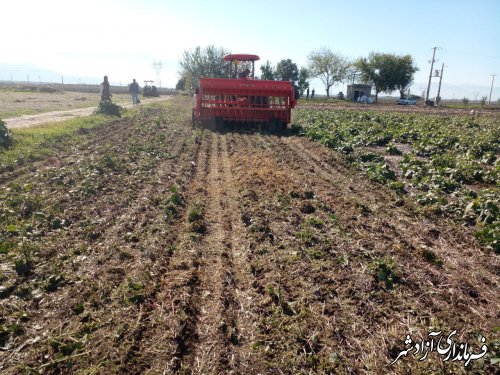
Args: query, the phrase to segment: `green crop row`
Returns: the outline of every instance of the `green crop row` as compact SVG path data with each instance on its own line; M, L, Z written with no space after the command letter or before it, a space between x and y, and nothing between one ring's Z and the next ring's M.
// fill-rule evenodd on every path
M416 114L363 112L336 110L303 109L295 111L295 127L304 135L346 155L346 159L362 170L371 180L386 184L400 193L411 192L416 195L417 202L434 212L457 218L467 224L476 226L476 237L500 253L500 181L500 120L498 116L443 116ZM387 161L390 155L396 162L396 167L391 168Z

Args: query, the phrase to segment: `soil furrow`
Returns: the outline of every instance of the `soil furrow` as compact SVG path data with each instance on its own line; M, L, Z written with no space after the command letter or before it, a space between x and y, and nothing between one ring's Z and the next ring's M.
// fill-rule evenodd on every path
M233 333L229 316L233 310L231 294L225 295L234 280L232 265L229 258L231 245L225 218L227 208L224 196L221 172L221 155L220 138L219 134L214 134L205 191L207 195L204 216L207 221L208 230L206 235L198 245L201 253L199 275L200 300L198 322L196 329L196 334L198 341L190 359L190 365L196 373L219 373L224 370L235 366L235 358L230 348L231 340L235 341L238 332Z
M182 220L183 224L179 231L178 239L174 244L173 254L168 267L161 282L161 290L158 296L159 301L163 300L169 304L164 306L163 302L157 318L158 325L149 341L153 343L163 343L165 348L160 355L156 354L150 364L151 369L162 369L171 373L176 373L190 368L192 354L198 344L197 326L199 322L201 292L200 283L200 269L202 260L203 248L198 245L206 229L203 217L195 221L190 214L195 209L199 209L206 191L205 189L212 151L212 138L211 134L204 132L201 142L199 157L195 163L194 177L190 182L185 195L186 203L189 207Z

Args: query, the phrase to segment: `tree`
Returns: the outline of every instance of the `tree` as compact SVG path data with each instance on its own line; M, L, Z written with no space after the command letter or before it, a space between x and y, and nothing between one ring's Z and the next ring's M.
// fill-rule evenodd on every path
M260 79L288 81L292 81L295 92L295 99L298 99L309 85L307 81L309 77L308 71L304 68L298 69L297 65L290 59L282 59L274 69L269 61L260 67L262 74Z
M260 66L260 69L262 73L261 75L261 79L264 80L275 80L275 74L274 69L271 64L269 60L267 60L265 64Z
M394 91L394 85L391 81L388 72L391 72L390 63L390 59L386 58L389 55L371 52L367 58L362 58L358 59L355 65L360 72L360 77L364 82L372 84L375 89L375 102L377 102L379 92L390 92Z
M309 84L308 80L310 77L310 73L307 68L301 67L299 71L299 74L297 86L298 90L299 96L302 96L304 92L308 87L309 89Z
M349 68L351 64L347 58L337 53L333 52L329 49L325 47L317 51L313 51L309 54L308 59L309 70L313 77L319 77L324 84L327 96L329 98L330 88L336 84L345 80L347 76Z
M401 98L404 98L404 93L413 82L413 76L418 69L414 64L411 55L399 56L392 54L371 52L367 58L362 58L358 59L355 65L360 72L361 79L372 84L375 88L375 101L377 101L379 92L391 93L396 89L400 91Z
M186 82L186 76L182 76L178 81L175 87L176 90L185 90Z
M395 81L396 87L400 93L400 98L404 98L404 92L413 84L414 80L414 75L419 69L414 63L411 55L405 55L403 56L395 56L396 62Z
M298 79L299 74L297 64L293 63L291 59L282 59L277 65L275 71L275 75L278 80L285 81L291 81L295 83Z
M227 77L228 72L227 67L227 62L224 61L224 56L230 53L230 52L221 47L209 46L202 49L199 45L192 51L185 50L179 63L181 68L179 73L181 77L185 77L189 79L194 87L198 87L200 77L205 77L218 78ZM192 88L186 85L186 89L190 89Z
M299 98L301 94L297 82L299 79L299 71L297 65L293 63L291 59L284 59L277 63L276 67L275 72L276 79L283 81L291 81L294 87L295 95L295 99Z

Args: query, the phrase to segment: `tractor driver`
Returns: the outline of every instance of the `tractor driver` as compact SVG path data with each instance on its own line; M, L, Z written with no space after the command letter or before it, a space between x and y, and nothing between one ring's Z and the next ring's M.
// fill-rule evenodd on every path
M248 68L238 74L238 78L243 78L241 79L248 78L249 74L250 74L250 70Z

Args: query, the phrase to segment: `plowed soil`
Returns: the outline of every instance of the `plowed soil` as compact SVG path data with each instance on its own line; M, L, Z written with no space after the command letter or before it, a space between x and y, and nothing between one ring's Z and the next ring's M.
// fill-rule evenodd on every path
M439 328L446 334L457 329L457 339L475 345L474 352L480 352L476 334L481 332L489 341L498 340L500 263L497 256L478 244L471 229L439 217L425 216L410 198L401 199L386 187L369 181L346 164L338 154L298 136L251 131L214 132L191 128L189 102L175 97L167 109L145 111L133 117L92 130L81 147L63 152L21 171L0 176L5 199L2 208L32 223L31 234L14 238L31 250L31 269L25 273L15 271L15 256L1 253L0 324L4 327L1 333L0 370L2 374L39 373L120 374L124 373L269 374L364 374L399 373L416 374L465 372L463 362L452 363L433 353L423 362L410 355L389 366L404 346L406 334L425 339L431 330ZM498 370L487 357L468 371L483 373ZM379 275L383 263L390 268L392 285Z

